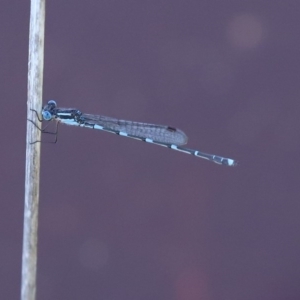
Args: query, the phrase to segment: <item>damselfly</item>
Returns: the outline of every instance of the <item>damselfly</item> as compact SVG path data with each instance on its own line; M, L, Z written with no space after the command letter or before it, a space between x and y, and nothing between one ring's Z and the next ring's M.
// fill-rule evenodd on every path
M45 133L51 133L55 135L55 143L57 140L57 131L59 123L101 130L153 144L162 146L188 154L203 158L216 163L229 166L237 166L237 161L224 157L206 153L196 150L189 149L181 146L186 144L188 139L185 133L179 129L168 126L143 123L131 121L121 120L105 116L88 114L83 113L77 109L67 108L58 108L56 102L53 100L49 100L42 110L42 119L40 119L38 113L34 110L40 122L56 120L57 122L56 132L49 132L45 130L47 126L43 129L39 128L32 120L28 120ZM36 141L32 143L39 142L40 141Z

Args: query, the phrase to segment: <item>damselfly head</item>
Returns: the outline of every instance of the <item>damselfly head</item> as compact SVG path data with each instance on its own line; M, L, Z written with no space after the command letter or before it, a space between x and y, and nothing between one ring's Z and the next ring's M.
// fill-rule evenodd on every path
M54 100L50 100L44 107L42 111L42 115L44 120L48 121L52 119L53 115L53 111L57 106L56 102Z

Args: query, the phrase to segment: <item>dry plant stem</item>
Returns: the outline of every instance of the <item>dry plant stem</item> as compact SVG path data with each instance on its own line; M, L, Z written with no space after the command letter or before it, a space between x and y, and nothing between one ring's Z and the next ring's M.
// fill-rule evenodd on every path
M27 122L26 151L25 186L24 226L23 233L22 273L21 284L21 300L34 300L36 296L36 277L37 255L37 240L38 218L39 189L40 169L40 143L30 144L33 141L40 140L41 136L41 132L29 122ZM30 110L32 108L41 111L42 103L43 63L44 51L44 35L45 13L45 0L31 0L30 21L29 46L28 83L27 114L27 119L35 119L34 113Z

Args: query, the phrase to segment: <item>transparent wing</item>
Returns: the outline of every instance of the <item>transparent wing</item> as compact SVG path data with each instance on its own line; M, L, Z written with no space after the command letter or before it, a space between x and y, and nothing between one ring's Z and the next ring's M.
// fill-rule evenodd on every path
M162 125L143 123L131 121L121 120L109 117L97 115L87 114L82 114L81 118L82 117L85 121L85 123L98 125L102 126L104 130L111 130L117 132L124 132L135 137L143 139L147 138L151 139L156 142L178 145L182 145L186 144L188 139L185 133L179 129L173 127Z

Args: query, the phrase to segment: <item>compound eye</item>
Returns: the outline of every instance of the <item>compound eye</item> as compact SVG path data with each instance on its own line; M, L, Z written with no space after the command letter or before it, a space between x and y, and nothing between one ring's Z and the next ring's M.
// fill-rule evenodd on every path
M49 105L47 106L57 107L56 101L52 100L49 100L47 104Z
M42 114L44 120L48 121L52 119L52 114L48 111L43 111Z

